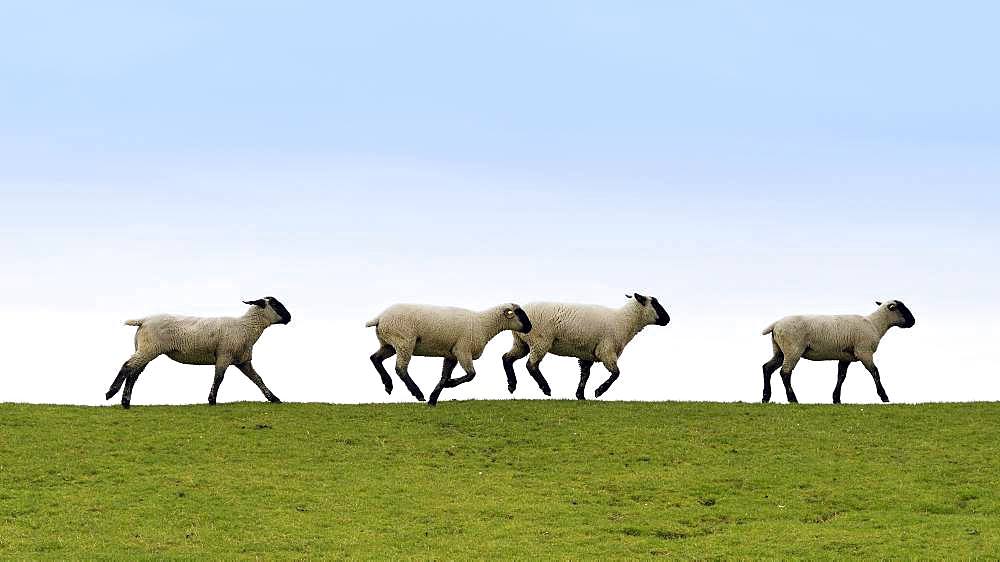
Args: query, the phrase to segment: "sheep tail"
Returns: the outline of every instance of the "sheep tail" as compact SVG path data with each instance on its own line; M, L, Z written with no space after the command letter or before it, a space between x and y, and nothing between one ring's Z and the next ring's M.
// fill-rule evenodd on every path
M774 330L776 323L773 323L767 327L764 331L762 331L761 335L766 335L771 334Z
M145 320L139 319L137 320L128 320L124 322L124 325L128 326L132 326L141 327L144 321Z
M380 319L381 318L377 317L367 322L365 326L368 327L377 327Z

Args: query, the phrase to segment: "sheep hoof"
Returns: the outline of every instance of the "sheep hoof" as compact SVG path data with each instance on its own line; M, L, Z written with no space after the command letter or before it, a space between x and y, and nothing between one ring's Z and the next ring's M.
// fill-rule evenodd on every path
M114 395L111 391L108 391L106 394L106 400L110 400Z
M391 394L393 389L394 388L390 385L385 385L385 391L387 394Z
M886 396L884 395L880 397L880 398L883 403L887 403L889 402L889 398Z
M122 406L122 408L127 410L130 409L130 404L128 403L123 403Z
M586 400L586 398L582 392L581 393L577 393L576 396L577 400Z
M272 396L269 398L269 402L274 403L281 403L281 401L278 397L274 396Z
M516 384L509 384L508 386L508 390L510 394L513 394L515 392L516 388Z

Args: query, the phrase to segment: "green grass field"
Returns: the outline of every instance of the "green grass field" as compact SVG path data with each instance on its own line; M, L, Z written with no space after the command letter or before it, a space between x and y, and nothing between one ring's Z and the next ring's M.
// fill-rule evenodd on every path
M213 406L102 408L0 404L0 558L147 558L212 556L218 558L557 558L610 557L749 558L996 558L1000 555L999 444L1000 404L808 406L686 403L636 403L553 401L444 402L434 410L421 405L340 405L241 403Z

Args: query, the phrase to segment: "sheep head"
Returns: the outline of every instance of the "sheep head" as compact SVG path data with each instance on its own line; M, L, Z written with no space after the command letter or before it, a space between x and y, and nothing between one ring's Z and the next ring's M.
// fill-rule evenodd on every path
M258 307L262 309L271 321L271 323L288 324L291 319L291 315L282 303L273 297L268 296L264 298L251 301L242 301L246 304Z
M897 326L903 328L912 328L915 324L915 319L912 313L902 301L894 300L886 303L876 302L876 305L884 309L890 314L891 320L890 325Z
M501 306L501 314L504 322L507 329L522 333L529 333L532 328L531 322L527 315L521 307L514 303L509 303Z
M654 324L664 326L670 322L670 316L662 306L656 297L649 297L636 293L632 294L626 294L626 298L633 299L636 304L640 306L647 320L647 324Z

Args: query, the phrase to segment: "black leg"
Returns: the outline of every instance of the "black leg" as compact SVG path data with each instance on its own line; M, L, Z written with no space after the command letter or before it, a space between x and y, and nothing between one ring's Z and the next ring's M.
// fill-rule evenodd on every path
M527 370L541 390L546 396L551 396L551 390L546 380L543 376L539 368L541 358L534 363L530 357L527 363Z
M131 370L126 379L122 395L122 399L121 403L123 408L128 409L130 408L130 403L132 391L135 383L142 370Z
M881 384L879 370L871 359L863 360L863 364L870 373L875 383L877 392L880 399L883 403L889 402L889 399L884 388Z
M124 373L124 389L122 392L122 406L126 409L130 408L131 394L136 381L138 377L152 359L145 356L133 356L130 360L125 363L120 371L106 397L109 398L118 390L117 386L122 384L120 379Z
M791 383L791 372L786 372L782 369L781 374L782 381L785 388L786 394L787 399L789 403L797 403L797 399L792 388Z
M435 406L438 400L440 394L443 389L449 386L451 375L457 364L457 360L453 358L444 358L442 373L441 379L431 394L428 401L428 406Z
M259 388L268 401L274 403L279 403L281 402L267 387L259 375L252 366L251 361L237 366L240 371Z
M422 392L409 375L408 368L416 341L414 340L394 345L397 354L395 371L397 375L403 382L412 395L418 400L424 402L424 396Z
M215 375L208 399L208 405L215 405L219 388L223 380L225 372L229 365L218 365L217 363L215 370Z
M119 390L125 381L131 370L128 366L128 361L122 365L122 366L118 374L106 394L106 400L111 399Z
M457 378L449 380L446 385L446 388L452 388L470 382L475 378L476 374L475 372L472 372Z
M136 378L141 374L150 361L152 361L158 355L141 354L138 349L135 354L123 364L111 386L106 394L106 399L112 398L124 384L125 388L129 390L129 399L123 401L123 406L128 407L127 402L130 402L131 390Z
M763 375L764 383L762 399L762 403L767 403L770 401L772 393L771 388L771 379L774 372L779 369L785 357L780 352L771 357L773 358L763 365Z
M781 376L783 385L785 389L787 401L790 403L797 403L797 399L791 385L791 373L781 372L780 376Z
M417 400L423 402L424 400L424 396L420 388L417 386L408 373L407 370L397 367L396 372L407 388Z
M783 384L785 388L787 398L789 403L797 403L797 399L791 385L791 379L793 371L800 360L805 349L796 349L790 352L785 352L789 350L783 350L784 358L780 372Z
M576 398L579 400L586 400L585 395L585 388L590 376L591 371L594 361L579 359L580 373L580 381L576 393Z
M446 384L446 388L452 388L471 381L475 378L476 374L471 357L462 355L457 358L459 363L462 367L466 374L461 377L449 380Z
M848 369L850 365L850 361L840 361L838 364L838 370L837 381L833 396L833 404L841 404L841 393L843 382L845 381Z
M611 372L611 376L595 390L595 397L600 397L609 390L611 386L620 376L620 372L616 366Z
M508 390L512 395L516 389L517 381L514 369L514 363L519 360L528 355L529 349L527 345L522 342L515 337L514 347L503 355L502 361L504 370L507 377L508 385Z
M392 379L386 370L383 364L384 361L396 354L395 350L392 346L385 344L381 348L369 357L380 376L387 394L391 394L393 387Z

